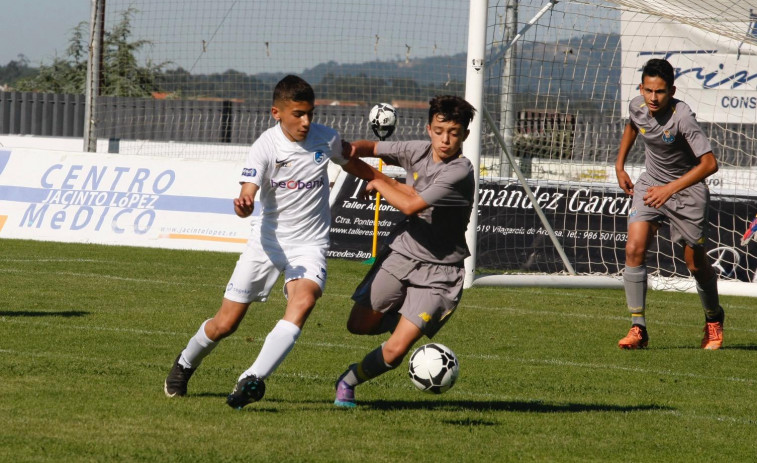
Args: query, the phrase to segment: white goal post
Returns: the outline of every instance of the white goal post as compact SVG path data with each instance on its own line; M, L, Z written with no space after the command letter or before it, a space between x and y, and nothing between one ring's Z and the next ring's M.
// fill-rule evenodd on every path
M499 1L471 0L465 97L479 110L464 148L479 173L476 203L467 236L472 255L466 262L466 286L485 285L621 288L629 201L617 185L613 166L626 118L628 101L637 94L641 65L653 56L667 58L676 68L677 97L689 103L712 143L721 170L707 180L712 194L708 247L719 281L720 294L757 296L757 241L740 242L757 209L757 0L663 0L643 3L620 0L507 0ZM695 291L695 285L683 261L680 246L671 242L668 228L663 226L653 241L648 257L650 288ZM644 157L638 141L625 167L634 180L642 172Z

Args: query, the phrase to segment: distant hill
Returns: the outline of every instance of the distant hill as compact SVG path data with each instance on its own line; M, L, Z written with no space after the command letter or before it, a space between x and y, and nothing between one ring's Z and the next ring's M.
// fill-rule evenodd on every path
M517 98L526 105L537 97L554 98L559 94L561 101L590 100L616 100L620 98L620 34L597 34L568 39L547 44L522 41L517 44L516 81ZM333 60L302 71L301 75L316 87L319 97L347 100L376 101L391 98L424 101L431 95L441 92L462 93L466 74L466 53L391 61L373 61L341 65ZM230 98L267 103L274 85L285 73L246 74L233 70L208 75L192 74L183 69L166 70L158 77L158 86L163 93L175 93L186 98ZM0 66L0 81L11 84L20 77L36 74L39 69L26 67L26 63L11 62L6 66ZM488 64L486 83L490 95L499 93L502 60ZM500 49L494 48L487 56L495 56Z
M619 97L620 71L620 34L599 34L590 36L577 37L549 44L536 44L532 42L522 42L518 44L517 75L517 91L531 93L538 90L542 93L570 92L577 98ZM310 82L319 83L328 75L345 76L367 75L387 80L398 79L410 79L421 85L442 85L450 81L464 82L466 73L466 52L453 55L414 59L407 63L403 61L377 61L354 64L341 64L331 61L303 71L302 76ZM500 76L502 60L487 71L489 76ZM487 79L487 85L496 88L500 86L498 77ZM497 54L496 48L488 56ZM548 80L550 85L544 85Z

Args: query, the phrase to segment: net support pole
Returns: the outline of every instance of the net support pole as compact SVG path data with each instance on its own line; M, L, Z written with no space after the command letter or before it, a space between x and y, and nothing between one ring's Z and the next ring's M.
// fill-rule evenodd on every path
M515 102L516 84L515 53L516 47L512 46L516 34L518 17L518 0L509 0L506 7L505 31L504 38L507 43L507 51L503 56L504 60L502 68L500 105L501 117L501 131L507 147L510 152L514 152L513 145L515 126ZM509 162L504 162L503 156L500 160L499 177L512 177L512 168Z
M85 84L85 116L83 132L83 152L97 152L96 123L97 116L96 103L97 97L100 93L100 88L102 69L105 5L106 0L91 0L91 8L90 31L88 46L87 74Z
M463 152L473 165L475 184L474 190L473 207L466 234L466 241L471 254L464 262L465 268L464 288L468 288L473 285L475 271L478 219L478 211L480 164L480 157L482 126L483 93L484 85L484 61L486 49L486 39L488 0L470 0L469 11L468 46L467 50L465 98L477 111L469 127L470 132L463 146Z
M492 131L505 156L506 156L529 199L533 205L534 209L541 221L551 240L562 260L566 270L571 275L575 275L576 273L555 233L527 182L525 177L519 167L515 164L511 153L506 149L505 142L501 134L497 129L496 123L486 108L484 106L483 114L491 131Z
M547 4L543 6L541 10L518 32L506 46L490 59L490 62L494 63L501 59L515 44L539 19L556 5L559 0L550 0Z

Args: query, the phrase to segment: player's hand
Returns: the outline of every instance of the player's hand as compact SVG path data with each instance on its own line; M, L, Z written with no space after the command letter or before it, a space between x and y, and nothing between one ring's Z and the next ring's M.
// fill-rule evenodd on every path
M235 213L240 217L243 218L249 217L253 212L254 208L254 200L252 196L243 195L233 200Z
M644 204L651 207L658 208L665 204L666 201L675 193L666 185L664 186L652 186L648 188L646 194L643 198Z
M618 179L618 183L621 189L627 194L632 196L634 192L634 185L629 176L625 170L621 171L615 171Z
M373 193L380 193L376 187L376 183L383 181L384 180L379 179L368 182L362 194L363 196L363 200L372 200Z

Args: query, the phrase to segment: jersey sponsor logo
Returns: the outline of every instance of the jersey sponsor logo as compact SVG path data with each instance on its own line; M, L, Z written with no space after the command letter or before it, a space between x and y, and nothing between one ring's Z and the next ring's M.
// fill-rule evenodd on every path
M289 159L281 160L276 159L278 160L275 160L275 167L278 168L287 167L291 167L292 163L293 162Z
M323 176L317 180L307 181L307 182L295 179L280 181L270 180L271 187L274 189L281 188L281 189L300 190L308 190L316 188L324 187L324 181Z
M636 215L638 211L637 210L635 207L633 208L631 208L629 212L629 217L632 217Z
M425 312L424 312L420 314L419 313L419 318L421 318L424 322L428 323L431 319L431 316Z
M242 172L242 176L245 177L249 177L253 178L257 176L257 170L254 168L244 168Z
M668 144L672 144L675 140L675 135L671 134L669 130L664 130L662 135L662 139L664 142Z
M321 164L326 158L326 157L322 151L316 151L314 154L314 162L317 164Z
M646 129L642 127L639 128L641 129L639 129L642 134L645 134L646 133Z

